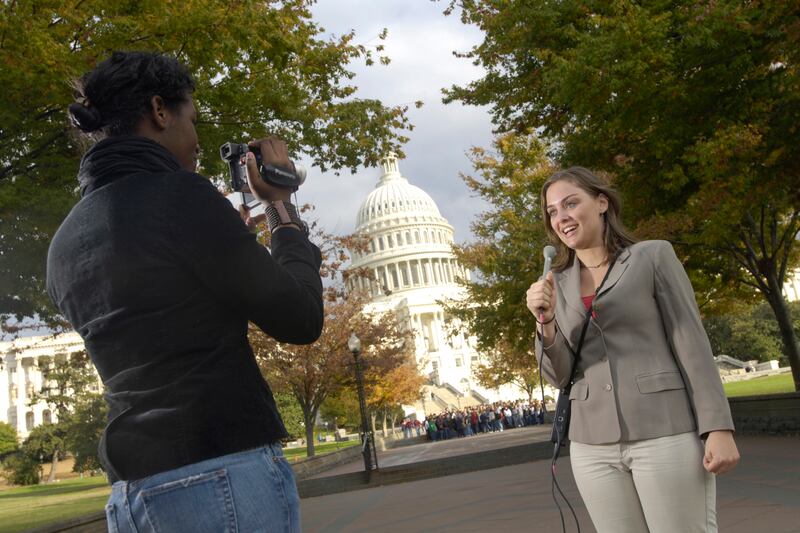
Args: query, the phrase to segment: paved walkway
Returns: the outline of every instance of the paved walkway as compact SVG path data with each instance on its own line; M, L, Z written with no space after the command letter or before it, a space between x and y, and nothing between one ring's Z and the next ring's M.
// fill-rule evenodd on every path
M428 531L489 532L561 532L561 520L552 499L548 460L524 464L312 498L302 499L302 523L304 532L400 532L407 533ZM718 520L721 533L800 533L800 437L748 437L736 438L743 458L736 471L718 478ZM526 428L502 433L421 445L384 452L380 457L381 465L395 464L414 456L422 460L463 454L464 450L518 445L525 439L546 439L544 428ZM589 533L595 531L573 482L568 457L558 463L558 481L575 509L583 532ZM577 531L568 510L564 508L568 532ZM358 470L357 462L339 469Z
M413 464L418 462L456 456L466 456L470 454L489 450L512 447L535 442L549 441L551 431L549 426L530 426L523 428L500 432L481 434L475 437L457 438L396 448L378 453L378 463L381 468L403 465ZM360 458L355 461L324 472L311 477L320 478L361 471L364 469L363 460Z

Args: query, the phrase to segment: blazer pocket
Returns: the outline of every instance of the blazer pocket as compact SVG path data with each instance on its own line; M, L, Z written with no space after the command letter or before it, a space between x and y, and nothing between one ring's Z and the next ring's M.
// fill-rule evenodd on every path
M583 401L587 399L588 395L588 384L584 383L577 383L573 385L570 391L569 398L570 400L574 400Z
M643 374L636 376L637 385L640 393L646 394L670 390L674 390L685 389L685 384L679 371L662 371L659 372Z

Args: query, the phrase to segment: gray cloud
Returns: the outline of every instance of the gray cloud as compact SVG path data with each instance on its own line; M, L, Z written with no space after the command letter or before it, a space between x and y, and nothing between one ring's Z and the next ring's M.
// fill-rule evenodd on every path
M489 147L492 140L492 127L487 109L452 104L444 106L441 101L441 88L456 84L463 84L480 77L482 72L468 60L453 57L453 50L465 51L481 40L481 34L474 28L464 26L457 17L442 15L443 4L423 1L377 0L322 0L311 8L315 19L330 34L340 35L352 29L356 32L355 42L371 46L381 43L376 37L384 27L389 28L384 53L392 59L390 65L367 67L357 64L351 66L357 75L354 82L359 88L358 97L379 99L388 105L410 104L419 99L425 103L421 109L410 108L409 116L416 129L409 133L410 141L404 148L407 158L400 162L400 170L410 181L430 194L443 214L455 228L457 242L472 240L469 225L476 215L487 207L483 201L474 197L460 178L459 173L471 173L471 166L465 154L473 146ZM344 235L353 231L358 207L377 182L380 171L374 168L362 169L355 174L321 174L311 167L307 182L299 192L299 202L316 205L315 216L328 231Z

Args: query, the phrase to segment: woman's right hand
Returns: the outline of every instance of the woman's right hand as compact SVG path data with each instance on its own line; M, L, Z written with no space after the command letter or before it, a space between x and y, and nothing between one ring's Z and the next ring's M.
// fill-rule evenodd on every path
M556 290L552 272L548 272L545 278L532 284L529 288L526 294L526 302L527 306L530 311L540 323L551 322L554 317L555 312Z

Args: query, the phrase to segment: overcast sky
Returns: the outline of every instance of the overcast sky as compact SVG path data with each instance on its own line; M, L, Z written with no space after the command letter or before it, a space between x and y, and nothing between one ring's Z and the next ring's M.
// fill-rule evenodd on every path
M442 88L479 78L482 72L468 60L453 57L453 50L465 51L482 39L477 29L463 25L457 16L443 16L444 3L427 0L320 0L312 8L315 18L330 34L340 35L352 29L356 32L355 42L372 45L380 43L377 37L383 28L389 29L384 52L392 60L388 66L378 65L367 67L357 63L352 66L357 75L353 83L359 87L359 97L380 99L384 104L391 106L422 100L425 104L419 110L410 105L408 115L416 129L406 134L411 140L403 147L407 157L399 163L401 173L413 184L422 188L435 200L443 216L455 227L457 243L472 241L470 223L477 213L485 209L485 203L473 196L459 176L459 172L471 173L471 166L465 154L471 146L491 147L492 129L487 109L442 103ZM381 173L378 168L362 168L354 175L344 171L340 176L319 173L318 169L310 168L307 180L298 193L299 203L312 203L316 208L316 216L327 231L336 234L347 234L353 232L358 208L375 185Z

